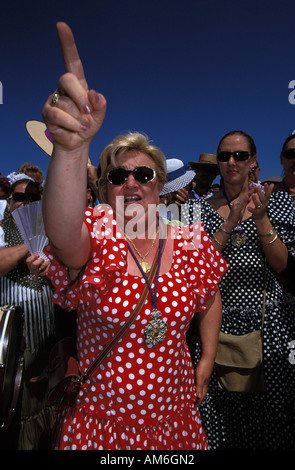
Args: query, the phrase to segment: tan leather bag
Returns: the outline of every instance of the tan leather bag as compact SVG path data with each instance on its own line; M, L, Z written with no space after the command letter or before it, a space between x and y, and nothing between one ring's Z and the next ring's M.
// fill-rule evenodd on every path
M265 384L263 366L262 333L259 329L250 333L239 336L226 334L220 331L219 338L218 350L215 362L218 386L222 389L227 391L249 393L264 393L265 389Z
M215 361L215 367L218 386L225 391L260 394L265 392L265 379L263 365L263 328L265 311L266 291L266 262L265 260L264 275L264 285L262 315L262 325L261 330L256 330L244 335L236 335L226 334L222 332L219 333L219 340L217 353Z

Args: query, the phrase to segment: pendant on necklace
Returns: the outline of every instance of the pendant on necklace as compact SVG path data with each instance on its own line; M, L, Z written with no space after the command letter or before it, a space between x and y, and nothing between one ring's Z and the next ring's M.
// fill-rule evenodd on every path
M242 227L239 225L237 226L236 226L231 236L231 241L233 245L239 247L245 244L246 242L247 236L244 231Z
M160 318L162 314L159 310L154 310L151 314L152 319L147 325L144 330L145 342L150 346L155 346L159 343L163 341L165 338L165 334L167 331L167 323L164 321L160 319Z
M140 264L145 274L149 273L151 270L151 266L149 265L150 264L144 261L143 260Z

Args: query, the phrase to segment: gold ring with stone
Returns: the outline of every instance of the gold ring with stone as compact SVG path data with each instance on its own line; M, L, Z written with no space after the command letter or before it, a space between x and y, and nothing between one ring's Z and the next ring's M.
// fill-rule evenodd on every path
M57 106L59 100L61 95L60 91L57 89L53 95L52 98L51 102L53 106Z

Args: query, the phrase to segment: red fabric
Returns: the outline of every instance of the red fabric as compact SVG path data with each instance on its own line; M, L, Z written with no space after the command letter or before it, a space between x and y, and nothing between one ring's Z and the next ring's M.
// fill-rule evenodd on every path
M172 449L207 449L207 441L200 423L199 411L195 406L196 394L192 364L186 341L186 331L195 312L206 309L206 302L215 294L221 277L227 269L227 264L211 243L201 224L192 228L193 237L189 238L185 231L176 229L172 265L170 271L160 276L158 286L158 308L168 326L165 340L155 347L148 347L144 341L143 330L150 319L151 307L149 297L135 322L100 367L88 381L80 392L75 409L61 411L58 428L57 447L61 449ZM47 254L52 262L49 276L55 288L54 301L64 308L78 308L77 344L81 370L86 369L104 343L108 341L133 310L145 285L142 277L130 275L126 270L127 246L125 238L116 225L111 211L103 216L104 223L113 227L115 236L102 238L102 216L98 209L86 211L85 220L92 238L94 256L74 283L70 281L65 266L60 265L49 246Z

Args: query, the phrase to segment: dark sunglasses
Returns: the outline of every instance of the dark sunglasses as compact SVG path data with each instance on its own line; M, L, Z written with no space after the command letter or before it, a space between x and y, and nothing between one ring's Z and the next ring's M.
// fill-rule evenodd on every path
M285 150L282 155L284 156L283 157L287 159L291 159L295 158L295 148L292 148Z
M12 195L12 199L16 202L20 203L27 202L33 202L37 201L41 199L40 195L36 194L29 194L18 192L14 192Z
M251 168L250 167L250 172L254 172L253 173L260 167L257 165L255 166Z
M144 184L151 182L156 176L156 171L148 167L142 166L136 168L132 170L127 170L123 168L118 168L111 170L107 173L107 179L111 184L116 185L121 185L125 183L128 179L129 175L132 174L137 182Z
M234 160L239 162L248 160L251 154L249 152L240 150L234 152L224 151L218 153L217 156L218 161L223 162L228 162L231 156L233 156Z

